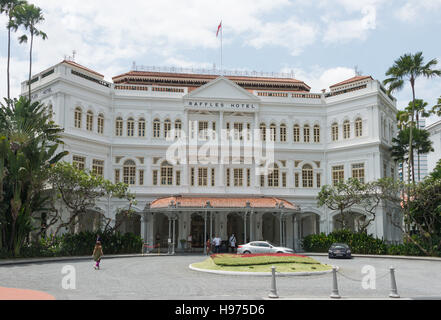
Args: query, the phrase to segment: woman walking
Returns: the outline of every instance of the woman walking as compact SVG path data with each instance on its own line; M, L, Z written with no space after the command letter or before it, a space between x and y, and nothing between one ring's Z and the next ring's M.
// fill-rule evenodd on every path
M97 270L99 270L100 266L100 262L103 255L103 251L102 249L101 242L99 241L97 241L95 246L94 249L93 254L93 258L96 263L97 264L93 267Z

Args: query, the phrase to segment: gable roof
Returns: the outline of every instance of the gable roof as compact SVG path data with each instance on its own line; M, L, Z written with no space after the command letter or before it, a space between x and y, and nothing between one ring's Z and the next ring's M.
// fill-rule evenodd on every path
M370 76L355 76L351 78L343 81L339 83L335 84L329 87L332 88L333 88L344 85L359 81L368 79L375 80Z
M259 100L257 97L234 82L225 77L221 76L216 79L198 88L187 95L183 98L189 98L198 97L198 95L208 90L213 87L222 83L226 84L232 90L236 91L236 93L243 97L236 97L236 99ZM227 96L220 96L216 97L212 91L208 96L203 98L224 98ZM217 90L216 89L216 93L222 94L223 93Z

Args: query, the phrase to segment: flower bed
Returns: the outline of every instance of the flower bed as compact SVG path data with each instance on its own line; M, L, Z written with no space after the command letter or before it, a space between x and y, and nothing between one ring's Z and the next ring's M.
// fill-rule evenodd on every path
M293 254L251 254L245 255L223 254L216 254L211 256L211 258L216 265L221 266L237 266L260 265L286 263L313 264L320 264L319 262L309 257Z

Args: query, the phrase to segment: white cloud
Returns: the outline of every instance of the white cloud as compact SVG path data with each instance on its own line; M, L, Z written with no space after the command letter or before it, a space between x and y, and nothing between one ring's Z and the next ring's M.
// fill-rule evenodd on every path
M362 15L362 19L336 20L338 21L332 20L328 22L327 29L324 35L323 41L328 44L335 43L345 43L352 40L365 40L370 30L376 30L377 21L377 11L376 6L368 5L361 8L360 11Z
M395 16L400 20L407 23L419 23L419 19L423 17L423 15L429 11L437 10L441 9L441 0L421 0L417 1L413 0L408 0L400 9L396 11Z
M301 54L304 48L314 43L319 29L314 25L310 23L299 23L294 17L284 22L276 23L266 23L258 27L250 39L246 43L258 49L267 46L274 46L285 47L290 50L291 54L295 56Z
M303 81L311 87L311 92L318 93L323 89L329 89L329 87L335 84L353 77L355 74L355 70L350 68L344 67L337 67L325 69L325 68L318 66L314 66L307 69L285 67L280 72L287 73L294 72L294 77L299 80Z

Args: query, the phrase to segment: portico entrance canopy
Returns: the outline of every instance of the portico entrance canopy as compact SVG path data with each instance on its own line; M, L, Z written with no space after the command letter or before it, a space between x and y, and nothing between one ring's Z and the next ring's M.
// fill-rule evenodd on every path
M239 198L203 197L191 197L176 196L154 200L146 210L148 212L181 211L201 211L216 211L218 212L236 210L234 211L246 211L273 212L277 209L286 213L300 213L300 207L283 199L271 197L243 197Z
M278 232L280 236L280 244L286 244L286 218L290 216L294 217L300 214L300 207L286 200L274 197L214 197L171 196L155 200L146 206L145 213L151 213L153 217L161 215L168 217L169 223L169 242L175 243L175 236L179 236L180 239L186 239L190 232L189 228L184 228L192 221L191 217L196 215L202 217L203 221L202 233L197 232L200 238L205 240L198 241L204 243L208 238L213 239L213 230L222 237L223 232L224 239L227 235L228 217L231 215L241 216L243 222L239 223L243 226L243 239L244 243L249 237L251 240L262 237L262 220L263 215L269 214L274 217L277 216L280 224ZM175 225L177 221L182 221L184 227L179 231L179 235L175 235ZM204 253L207 249L204 245ZM213 219L216 221L213 225ZM193 242L195 237L193 233Z

